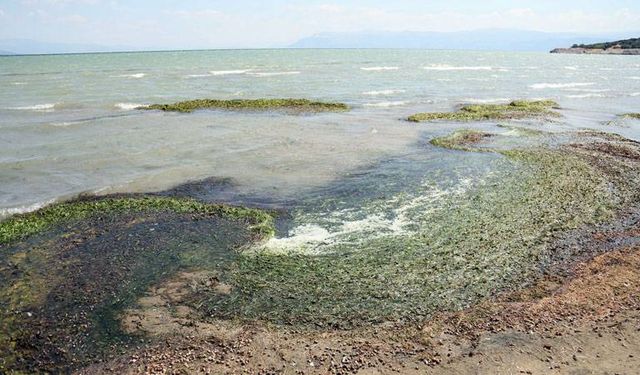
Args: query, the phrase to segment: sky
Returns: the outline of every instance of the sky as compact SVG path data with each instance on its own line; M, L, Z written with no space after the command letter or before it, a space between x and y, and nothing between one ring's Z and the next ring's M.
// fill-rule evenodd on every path
M640 0L617 0L599 1L581 0L531 1L480 0L440 1L399 0L343 1L226 0L222 1L186 0L181 1L159 0L124 1L120 0L0 0L0 39L30 39L49 42L94 44L110 46L124 46L133 48L162 49L276 47L286 46L301 38L324 32L395 31L457 31L487 28L511 28L555 32L587 32L592 33L640 30Z

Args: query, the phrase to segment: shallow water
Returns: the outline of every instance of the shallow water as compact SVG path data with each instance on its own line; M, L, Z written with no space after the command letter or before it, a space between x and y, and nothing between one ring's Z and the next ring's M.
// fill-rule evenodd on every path
M270 244L277 248L305 245L315 248L331 240L381 231L400 232L408 227L402 212L417 204L423 209L436 207L441 197L464 190L490 173L495 155L463 154L431 147L428 140L465 124L414 124L401 120L418 111L451 110L462 102L503 102L515 98L551 98L562 104L564 117L549 130L558 131L582 128L600 128L640 140L640 123L632 120L619 121L614 125L605 125L618 114L640 110L640 61L632 56L589 56L522 53L403 50L250 50L0 57L0 217L34 209L48 203L86 193L158 191L186 182L211 177L230 179L228 184L203 194L206 200L292 209L295 223ZM348 113L291 116L278 113L234 113L213 111L179 114L135 110L136 105L202 98L296 97L345 102L354 108ZM506 133L492 122L472 126Z

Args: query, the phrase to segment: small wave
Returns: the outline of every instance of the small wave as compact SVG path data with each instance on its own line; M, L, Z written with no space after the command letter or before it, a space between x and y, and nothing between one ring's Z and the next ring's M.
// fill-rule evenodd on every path
M574 71L578 69L577 67L573 66L565 66L564 69L569 70L570 70Z
M582 92L598 93L607 92L613 91L610 89L595 89L575 88L567 88L563 90L565 91Z
M407 102L403 101L387 101L389 102L369 103L364 104L365 107L385 107L402 106L407 104Z
M82 124L87 123L91 120L83 119L83 120L67 121L58 122L54 122L50 123L51 126L58 127L65 127Z
M252 72L246 73L252 76L261 77L281 76L292 75L297 75L301 73L302 72L296 71L284 71L280 72Z
M209 77L213 76L210 74L192 74L184 76L187 78L196 78Z
M386 90L372 91L364 92L361 94L371 96L390 95L402 93L406 91L401 89L397 90L391 89L390 90Z
M591 86L596 84L594 83L537 83L539 84L534 84L529 86L530 88L535 89L560 88L570 88L574 87Z
M31 205L18 207L6 208L0 208L0 218L8 217L14 215L27 213L35 211L51 204L55 202L55 200L48 200L48 201L36 203Z
M44 103L46 104L38 104L29 106L11 107L8 109L17 110L21 110L40 111L51 111L55 109L56 105L57 104L48 103Z
M364 71L388 71L399 70L399 67L391 66L378 66L374 67L361 67L360 69Z
M631 76L633 77L628 77L629 79L636 80L640 80L640 77L638 76Z
M113 105L115 106L114 107L121 110L134 110L142 107L146 107L146 105L134 103L117 103Z
M566 95L567 98L572 98L576 99L581 98L600 98L605 97L605 95L593 93L588 93L584 94L580 94L570 95Z
M454 66L448 65L437 64L428 66L422 68L426 70L441 71L489 71L493 69L492 67L488 66Z
M28 83L24 82L13 82L10 84L15 85L25 85Z
M249 70L220 70L216 71L210 71L210 74L214 76L230 75L234 75L245 74L251 71Z
M635 93L630 93L629 96L636 97L640 96L640 92L633 92Z
M129 78L133 78L137 79L145 77L147 75L144 73L136 73L132 74L129 74L119 75L116 77Z
M471 98L467 98L469 99L464 99L461 101L468 103L473 103L484 104L495 103L508 102L512 99L506 98L493 98L485 99Z

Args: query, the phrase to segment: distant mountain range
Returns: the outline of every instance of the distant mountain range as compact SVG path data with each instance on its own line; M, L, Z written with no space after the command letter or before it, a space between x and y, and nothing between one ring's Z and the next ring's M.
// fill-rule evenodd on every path
M615 40L628 38L630 34L639 35L640 33L602 33L598 34L574 33L553 33L533 31L501 29L485 29L471 31L449 32L415 32L411 31L397 32L381 31L322 33L301 39L288 46L280 46L284 48L410 48L433 49L476 50L531 51L547 51L559 46L570 46L576 44L590 44L597 43L603 40ZM144 50L144 48L133 48L125 46L109 46L94 44L81 44L46 42L27 39L6 39L0 41L0 55L105 52L128 51ZM157 50L163 48L148 48L145 50Z
M293 48L412 48L435 49L474 50L534 51L547 51L558 46L578 44L595 43L602 40L621 39L629 36L629 33L605 33L597 34L575 33L555 33L521 30L499 29L485 29L483 30L452 32L385 32L381 31L342 33L323 33L302 39L289 46Z

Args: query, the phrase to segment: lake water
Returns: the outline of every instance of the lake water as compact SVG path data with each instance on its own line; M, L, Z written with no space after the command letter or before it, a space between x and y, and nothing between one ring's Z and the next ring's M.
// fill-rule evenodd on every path
M271 241L273 246L286 247L349 238L354 234L401 231L411 224L406 212L416 206L423 210L437 203L441 197L463 191L495 171L496 155L469 154L439 149L427 144L431 138L467 126L504 132L495 122L466 125L451 123L410 123L403 119L415 112L452 110L461 103L498 103L520 98L549 98L561 103L563 117L549 130L558 131L585 128L607 130L640 140L640 124L631 120L609 125L617 114L640 111L640 59L634 56L592 56L527 53L403 50L241 50L0 57L0 217L36 209L42 205L87 193L142 192L163 190L190 181L212 177L225 179L226 183L207 191L199 198L254 206L287 207L298 222ZM210 111L182 114L135 110L140 105L203 98L266 98L290 97L344 102L352 106L351 112L307 115Z

